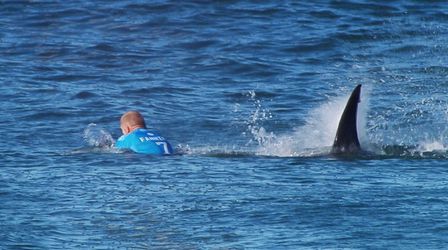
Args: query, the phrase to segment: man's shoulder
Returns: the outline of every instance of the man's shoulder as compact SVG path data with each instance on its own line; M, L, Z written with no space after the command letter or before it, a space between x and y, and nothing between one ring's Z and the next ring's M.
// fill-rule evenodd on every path
M123 135L121 136L116 140L119 141L124 141L127 137L127 135Z
M129 134L127 135L123 135L118 138L115 144L116 147L121 148L129 148L130 144L132 139L130 138Z
M134 131L134 134L137 136L143 136L141 135L148 136L160 136L160 132L156 129L138 129Z

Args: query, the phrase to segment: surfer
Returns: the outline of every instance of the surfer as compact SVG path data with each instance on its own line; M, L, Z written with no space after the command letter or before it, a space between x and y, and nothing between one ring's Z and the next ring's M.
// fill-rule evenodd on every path
M166 155L173 154L173 150L169 142L163 137L160 134L157 130L153 129L147 129L145 121L142 115L137 111L129 111L122 115L120 122L120 127L122 131L123 135L116 141L115 147L121 149L129 149L133 151L138 153L158 155Z

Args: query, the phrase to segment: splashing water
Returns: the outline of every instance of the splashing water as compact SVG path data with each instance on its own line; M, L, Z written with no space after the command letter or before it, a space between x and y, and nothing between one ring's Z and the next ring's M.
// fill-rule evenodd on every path
M272 118L271 112L267 108L263 108L261 100L257 99L255 91L251 90L248 95L253 103L255 110L251 114L246 122L247 128L251 135L252 135L252 139L248 142L246 146L250 144L255 141L258 145L262 145L269 141L274 140L275 136L272 132L268 132L259 124Z
M438 141L433 141L429 142L425 142L418 146L417 151L422 152L432 152L437 151L441 152L446 151L447 147L442 142Z
M112 148L115 142L111 134L106 130L100 127L93 123L90 123L84 131L83 135L84 139L89 146L103 148Z
M441 138L429 138L417 144L419 145L411 152L415 154L422 156L422 157L429 154L446 157L446 154L448 150L448 146L445 141L444 136L439 137Z

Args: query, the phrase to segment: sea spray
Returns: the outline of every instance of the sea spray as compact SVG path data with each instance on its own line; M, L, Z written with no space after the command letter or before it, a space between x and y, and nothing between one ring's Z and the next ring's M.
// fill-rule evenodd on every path
M413 150L412 154L419 154L420 156L424 156L432 153L438 155L444 155L446 158L446 152L448 151L448 147L446 134L446 130L437 138L435 138L431 136L426 135L426 138L417 144L417 147Z
M258 145L262 145L274 139L275 135L271 132L267 132L261 124L266 121L272 118L271 112L267 109L263 107L261 100L257 99L256 93L253 89L247 93L251 101L254 108L249 117L246 121L247 129L252 136L247 145L248 145L255 141Z
M176 147L176 152L180 154L191 155L227 156L238 156L255 155L254 148L261 144L264 144L276 137L272 132L268 132L263 126L264 122L268 121L273 118L270 110L264 107L262 101L257 94L255 90L241 92L241 97L244 97L245 103L234 103L231 111L233 119L230 123L233 128L238 130L242 128L241 134L243 137L241 141L237 140L232 141L231 144L210 144L200 145L178 144Z
M84 131L83 135L84 139L89 146L103 148L112 148L115 142L111 134L103 128L93 123L90 123Z
M409 93L401 90L399 94L393 93L383 93L389 100L393 100L392 104L386 107L377 107L373 106L369 117L369 126L368 130L371 141L383 149L381 153L388 155L397 155L396 150L389 151L390 148L405 148L408 149L398 155L427 156L433 152L439 156L441 152L448 151L448 120L447 111L448 103L443 95L437 94L417 98L418 92ZM375 99L375 103L381 103L382 95Z

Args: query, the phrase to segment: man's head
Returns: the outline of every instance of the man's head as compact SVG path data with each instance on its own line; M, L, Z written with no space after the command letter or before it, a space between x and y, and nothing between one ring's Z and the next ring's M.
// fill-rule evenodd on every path
M143 116L137 111L129 111L122 115L122 116L120 120L120 127L124 135L125 135L131 132L136 129L141 128L146 128L146 125Z

